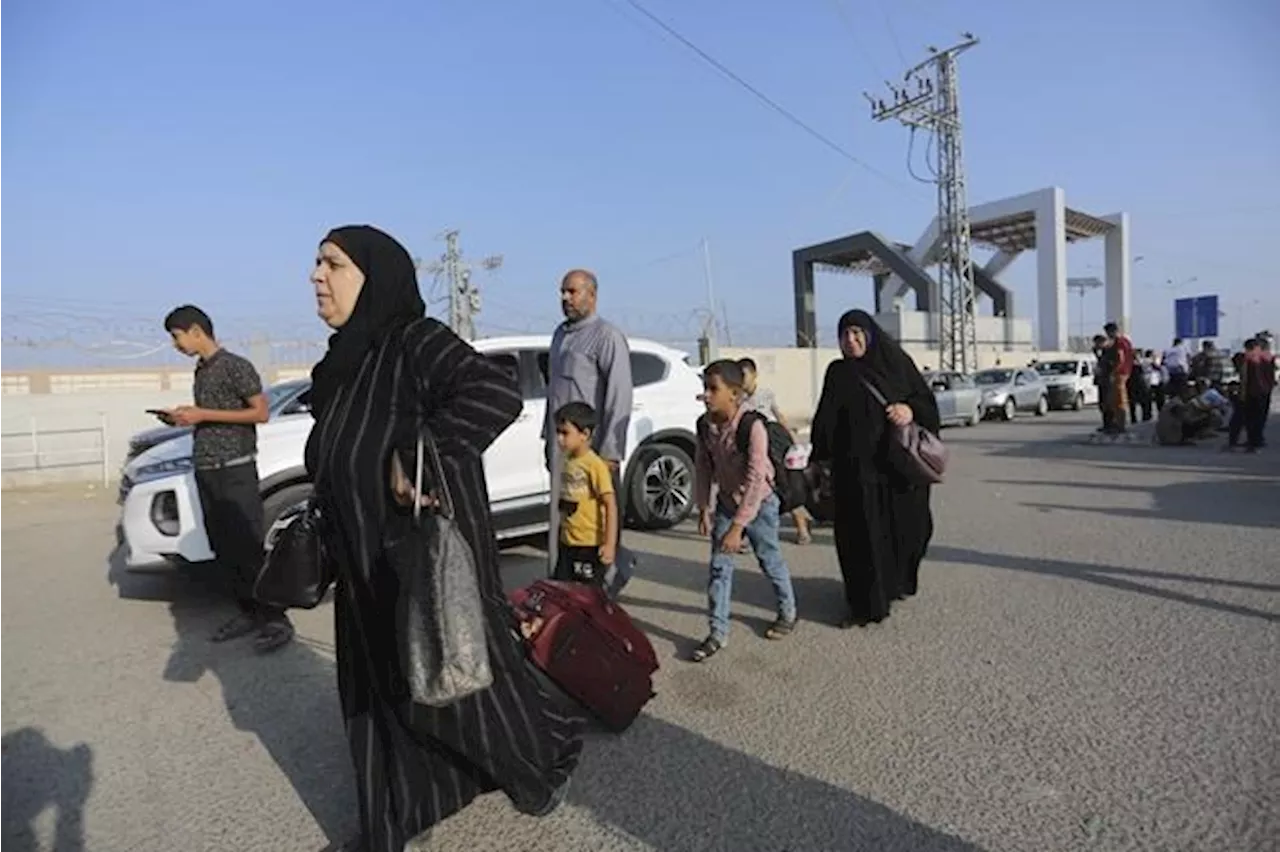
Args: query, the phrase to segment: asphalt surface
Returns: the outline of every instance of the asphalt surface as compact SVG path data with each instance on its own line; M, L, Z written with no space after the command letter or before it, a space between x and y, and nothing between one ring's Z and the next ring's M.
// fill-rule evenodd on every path
M937 533L918 595L882 625L845 632L828 625L840 615L838 575L827 529L807 548L788 546L804 621L791 639L771 643L758 635L771 612L770 588L745 556L735 591L737 619L728 649L701 667L679 660L704 633L705 546L689 530L629 537L644 563L624 602L653 638L662 662L656 698L633 729L621 736L594 734L566 806L543 821L517 816L500 795L487 797L440 827L425 848L433 850L631 850L757 852L968 852L972 850L1267 850L1280 844L1280 452L1233 456L1205 448L1082 445L1095 417L1084 412L948 431L955 471L935 495ZM116 507L102 490L65 489L3 494L3 839L6 852L40 849L147 852L177 850L320 850L354 830L354 804L334 685L331 612L327 606L298 616L300 642L272 657L258 659L247 645L210 646L204 637L229 611L199 577L181 573L127 575L108 569ZM508 555L504 569L514 585L538 572L536 553Z

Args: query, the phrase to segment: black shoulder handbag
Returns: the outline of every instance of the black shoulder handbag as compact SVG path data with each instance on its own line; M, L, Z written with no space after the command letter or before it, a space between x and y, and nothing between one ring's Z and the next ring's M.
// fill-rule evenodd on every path
M254 584L253 595L258 602L282 608L314 608L321 603L335 577L333 563L326 538L330 523L323 509L321 499L314 493L310 498L289 508L273 523L266 536L264 561Z

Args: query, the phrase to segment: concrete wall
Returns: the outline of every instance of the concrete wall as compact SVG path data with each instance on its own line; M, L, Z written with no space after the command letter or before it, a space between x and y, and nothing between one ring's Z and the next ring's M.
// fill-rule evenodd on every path
M133 434L161 424L145 410L191 403L191 370L119 370L115 371L52 371L6 372L0 383L0 485L6 488L74 481L102 481L104 477L114 482L127 453L129 440ZM270 384L307 375L309 367L275 369L263 379Z

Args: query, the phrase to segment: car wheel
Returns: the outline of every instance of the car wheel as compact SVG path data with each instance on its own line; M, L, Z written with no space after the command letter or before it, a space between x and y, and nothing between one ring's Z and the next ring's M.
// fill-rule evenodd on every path
M1078 411L1082 410L1084 406L1084 396L1083 392L1078 392L1074 400L1072 407L1073 410Z
M1047 415L1049 408L1047 396L1040 396L1035 412L1035 416L1043 417Z
M655 444L641 448L638 452L629 481L629 512L640 529L651 530L667 529L683 522L693 510L694 463L687 453L679 447L671 444Z
M266 496L263 501L264 515L264 535L268 534L273 526L285 512L310 498L314 490L310 483L298 483L280 489Z
M965 422L965 425L970 427L978 425L983 418L983 412L981 406L978 406Z
M1010 397L1005 402L1001 410L1001 418L1006 421L1011 421L1016 416L1016 405L1014 400Z

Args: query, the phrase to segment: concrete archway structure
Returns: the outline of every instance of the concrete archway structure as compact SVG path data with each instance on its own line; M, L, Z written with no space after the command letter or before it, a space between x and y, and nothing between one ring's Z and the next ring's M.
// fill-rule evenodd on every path
M911 257L911 246L905 243L891 242L875 232L865 231L793 251L793 273L795 282L797 346L812 346L817 334L814 304L814 269L819 267L829 271L871 275L875 285L875 311L876 315L892 311L894 301L910 289L915 294L916 310L929 313L938 300L937 283L927 271ZM984 269L975 266L975 284L979 292L991 298L995 316L1013 318L1013 294ZM898 282L892 288L889 282Z
M970 208L971 243L997 250L995 255L980 269L994 281L1021 253L1034 250L1037 255L1038 346L1041 350L1058 351L1066 349L1069 337L1066 245L1102 237L1105 242L1104 286L1107 317L1128 331L1131 317L1131 259L1129 243L1129 215L1123 212L1097 216L1066 206L1064 189L1050 187L1033 192L990 202ZM940 246L936 216L907 254L920 267L936 263ZM898 298L914 285L890 275L877 295L878 300ZM977 285L979 267L975 264L975 281Z
M991 300L994 314L1006 320L1006 344L1013 343L1014 294L999 282L999 277L1024 251L1037 251L1038 347L1046 352L1066 350L1068 339L1066 245L1099 237L1105 238L1105 291L1108 318L1128 329L1130 316L1130 258L1127 213L1094 216L1066 206L1064 190L1052 187L970 208L972 243L997 250L984 265L974 264L975 287ZM940 248L936 217L913 246L888 240L870 230L793 251L793 269L797 347L816 346L817 336L814 303L814 268L872 276L874 281L876 314L891 311L895 301L913 291L918 311L931 312L939 302L937 284L926 268L937 263Z

